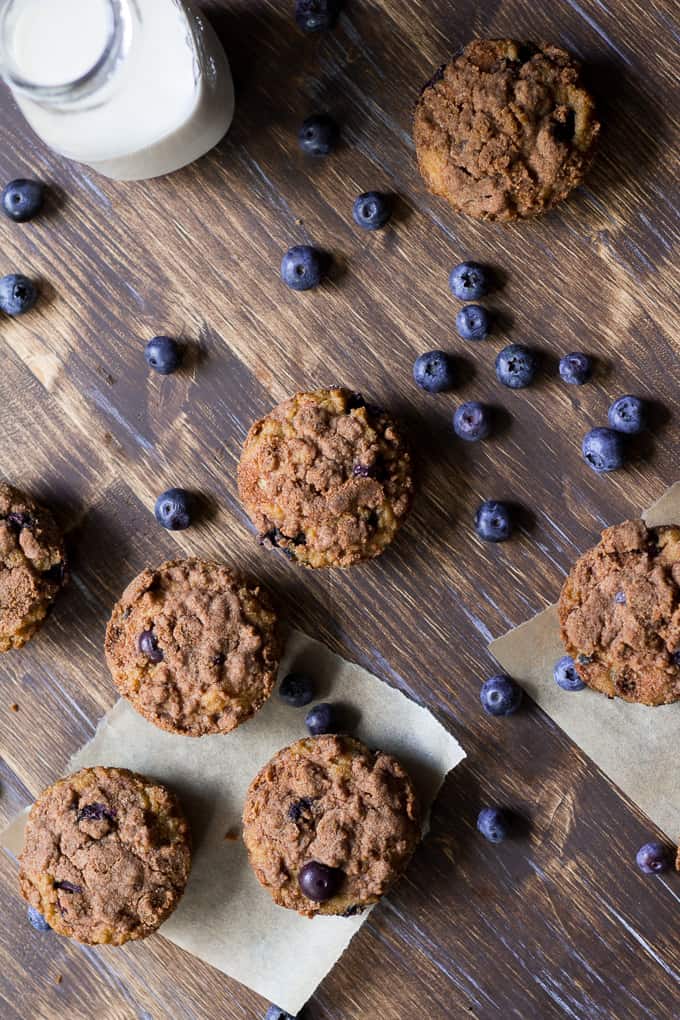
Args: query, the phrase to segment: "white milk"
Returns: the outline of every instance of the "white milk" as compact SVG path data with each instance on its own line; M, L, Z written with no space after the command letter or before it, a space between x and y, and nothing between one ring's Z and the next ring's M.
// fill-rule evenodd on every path
M186 0L8 0L0 30L2 71L24 115L38 135L55 150L72 159L88 164L103 174L120 180L143 179L169 173L195 160L215 145L230 127L234 109L233 85L226 56L213 30Z

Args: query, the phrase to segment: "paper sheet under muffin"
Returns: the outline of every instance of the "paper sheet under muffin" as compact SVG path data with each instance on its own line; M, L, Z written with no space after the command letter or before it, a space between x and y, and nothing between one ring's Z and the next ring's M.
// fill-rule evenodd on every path
M617 699L611 700L587 688L580 692L564 692L554 682L552 672L554 664L564 654L555 605L490 644L489 650L505 670L522 684L532 698L602 770L606 775L675 842L680 835L680 786L678 767L678 750L680 746L680 703L654 707L633 704ZM649 526L680 524L680 482L674 485L642 515Z
M193 829L194 861L188 888L176 911L160 929L163 936L296 1015L344 951L367 915L350 918L318 917L311 921L276 905L254 877L240 835L241 811L248 785L260 768L281 748L306 735L303 709L290 708L275 694L255 718L232 733L195 739L169 734L151 725L122 698L102 720L93 739L71 759L69 771L96 765L126 767L167 784L179 795ZM281 677L294 668L305 670L317 679L319 699L340 702L352 719L352 733L371 746L394 754L410 772L426 809L431 806L447 774L466 756L460 745L430 713L356 664L349 663L297 630L290 635L280 673ZM16 856L21 850L28 808L0 836L2 846Z

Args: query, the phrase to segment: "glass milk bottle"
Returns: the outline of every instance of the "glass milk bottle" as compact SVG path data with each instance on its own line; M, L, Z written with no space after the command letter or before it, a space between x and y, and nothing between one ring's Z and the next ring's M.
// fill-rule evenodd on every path
M117 180L139 180L167 174L197 159L218 143L231 124L234 110L233 84L227 58L212 28L187 0L0 0L0 70L23 114L37 134L54 150Z

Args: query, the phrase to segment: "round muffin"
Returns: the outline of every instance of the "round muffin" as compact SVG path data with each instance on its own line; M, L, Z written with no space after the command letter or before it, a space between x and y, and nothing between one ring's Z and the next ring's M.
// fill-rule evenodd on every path
M131 582L115 607L106 632L105 653L116 686L141 714L162 729L192 737L228 732L252 716L270 697L276 678L280 649L276 616L265 593L258 586L250 585L223 565L192 559L166 562L157 569L147 569Z
M598 545L584 554L574 566L562 590L558 608L562 636L567 652L574 658L579 675L588 686L608 696L652 706L667 704L680 700L680 528L672 526L647 529L643 521L629 521L605 530Z
M404 871L421 837L420 812L412 782L397 760L382 752L373 752L356 739L327 735L304 739L280 751L260 772L249 788L243 814L243 835L252 867L260 883L267 888L276 903L310 917L320 914L352 916L378 900Z
M40 912L55 931L86 944L120 944L150 935L174 910L185 888L191 867L189 828L175 796L164 787L125 769L97 767L83 769L45 789L33 806L26 825L24 848L20 857L20 887L23 897Z
M425 86L416 109L414 135L420 170L429 191L448 200L455 210L481 220L507 221L539 215L565 199L583 180L593 158L599 127L592 98L580 82L579 68L569 54L558 46L526 44L505 40L474 40Z
M384 411L366 403L361 395L340 387L300 393L280 404L249 430L239 465L238 480L241 499L264 543L282 550L291 560L309 567L344 567L378 556L391 543L410 508L414 489L410 452L397 426Z
M66 580L66 558L62 536L50 512L21 491L6 483L0 481L0 652L21 647L34 635L47 615L55 598Z

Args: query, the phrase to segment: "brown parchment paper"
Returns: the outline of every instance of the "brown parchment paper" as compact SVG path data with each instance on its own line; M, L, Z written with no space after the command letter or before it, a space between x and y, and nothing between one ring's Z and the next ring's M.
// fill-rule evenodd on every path
M630 704L618 699L610 700L588 689L576 693L563 691L553 682L552 673L554 663L565 653L560 639L556 607L553 606L490 644L489 650L506 672L516 678L539 705L630 799L634 802L675 842L680 835L680 780L678 776L678 750L680 746L680 703L664 706L652 707ZM652 506L642 514L648 525L680 524L680 483L676 483Z
M98 764L130 768L166 783L179 794L193 828L194 862L188 888L176 912L161 928L163 936L296 1015L348 945L366 917L306 919L277 906L253 876L241 839L224 839L240 832L240 817L247 787L258 770L281 748L305 735L304 710L289 708L275 694L255 718L231 734L191 739L162 732L139 715L121 698L101 722L93 739L71 759L69 771ZM352 732L369 745L395 754L409 770L428 809L448 772L464 758L464 751L450 733L426 710L357 665L344 660L301 632L291 633L281 668L282 676L294 668L307 670L319 680L319 697L342 703L352 720ZM16 857L22 848L26 810L0 836L1 845Z

